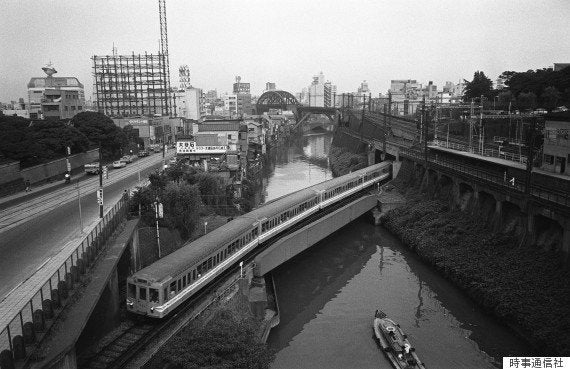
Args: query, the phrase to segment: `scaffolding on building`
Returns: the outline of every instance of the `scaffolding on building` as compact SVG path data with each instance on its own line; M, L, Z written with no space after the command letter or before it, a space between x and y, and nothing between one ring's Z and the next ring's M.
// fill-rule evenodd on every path
M145 54L92 56L93 64L94 89L98 111L112 117L157 116L170 116L169 104L171 99L167 73L164 65L165 59L162 54Z

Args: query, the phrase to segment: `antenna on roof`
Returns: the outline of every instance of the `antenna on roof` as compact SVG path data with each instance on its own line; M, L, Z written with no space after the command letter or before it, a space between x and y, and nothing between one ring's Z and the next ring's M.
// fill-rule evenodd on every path
M115 45L113 41L112 54L114 56L118 55L117 54L117 47L116 49Z

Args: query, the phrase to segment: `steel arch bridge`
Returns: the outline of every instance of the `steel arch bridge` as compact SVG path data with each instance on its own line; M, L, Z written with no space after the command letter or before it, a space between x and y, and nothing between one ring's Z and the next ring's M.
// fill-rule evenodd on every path
M333 107L309 107L302 104L289 92L281 90L274 90L272 91L267 91L260 96L256 104L256 110L257 114L262 114L269 111L271 109L276 109L289 110L293 112L296 118L297 122L295 125L295 129L306 120L309 115L314 114L322 114L327 116L333 123L336 121L335 117L338 112L338 109Z
M259 98L256 104L256 108L257 114L262 114L269 111L271 109L275 109L290 110L295 111L297 107L301 105L295 97L290 93L286 91L280 90L274 90L272 91L268 91L262 94Z

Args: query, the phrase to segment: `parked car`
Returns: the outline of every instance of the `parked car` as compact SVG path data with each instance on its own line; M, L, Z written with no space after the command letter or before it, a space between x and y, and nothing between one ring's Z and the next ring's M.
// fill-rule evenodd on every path
M117 160L119 161L114 161L113 164L113 168L120 168L128 166L126 162L122 160Z
M132 157L130 155L126 155L124 156L119 160L122 161L123 161L127 163L128 165L128 163L132 163Z
M146 150L142 150L138 152L138 157L145 157L150 155L148 151Z

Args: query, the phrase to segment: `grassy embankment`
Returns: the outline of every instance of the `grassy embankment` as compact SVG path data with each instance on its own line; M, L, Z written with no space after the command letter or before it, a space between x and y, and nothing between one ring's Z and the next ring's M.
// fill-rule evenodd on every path
M521 246L519 240L511 234L491 232L486 225L486 219L450 208L448 199L430 199L416 188L407 188L407 204L386 214L384 225L426 261L436 267L439 271L464 290L477 302L528 340L542 355L559 355L570 356L570 271L562 256L558 252L546 251L534 246Z

